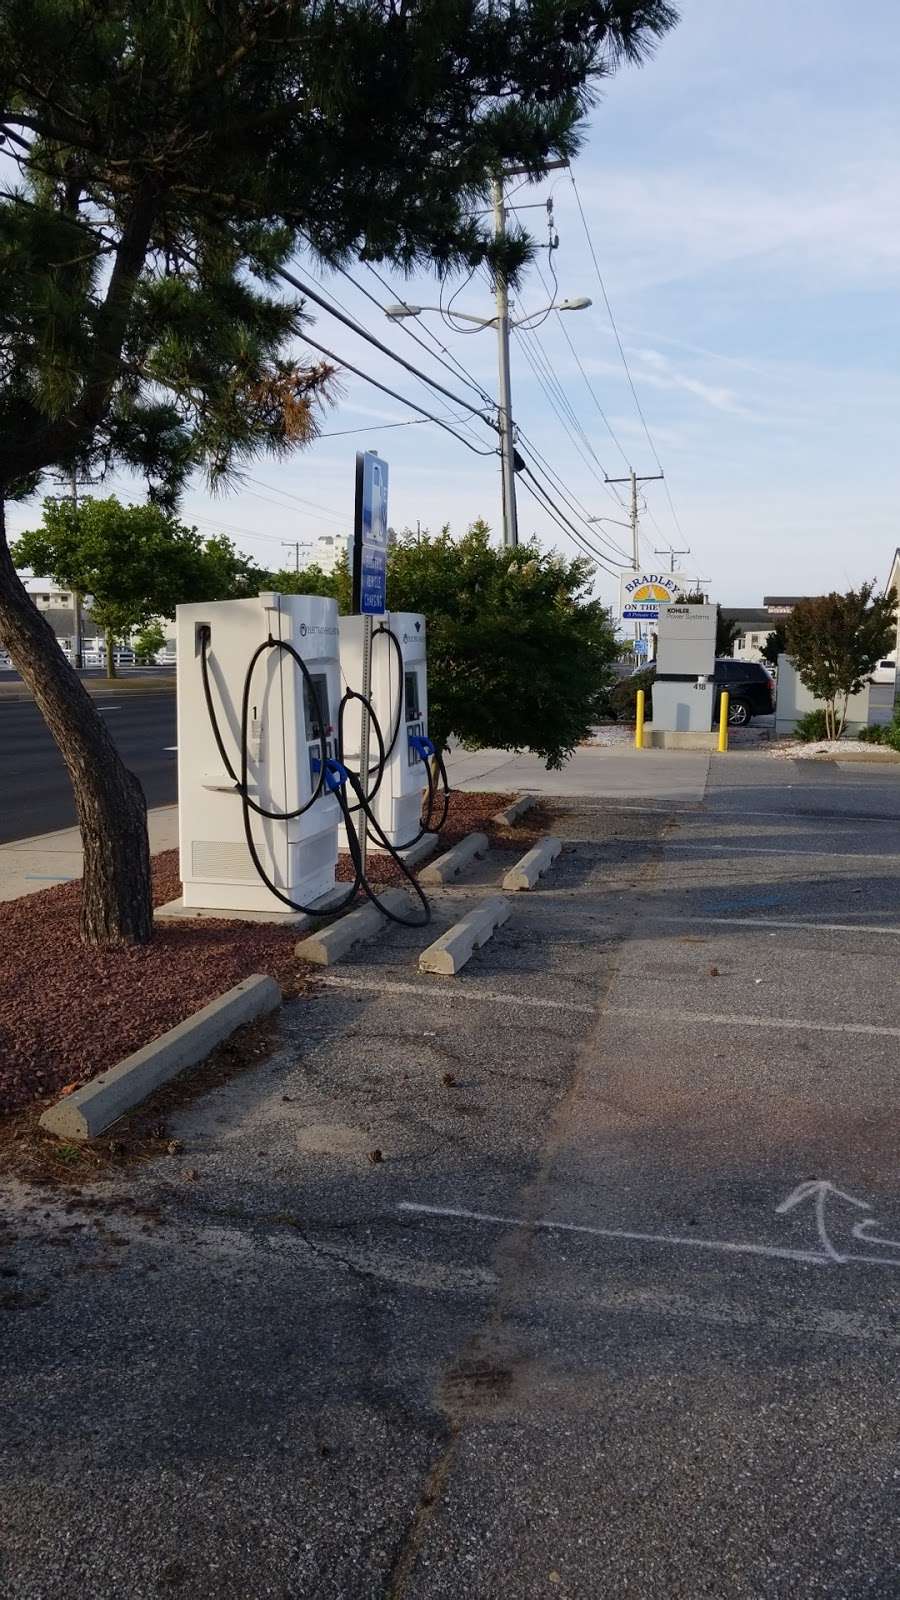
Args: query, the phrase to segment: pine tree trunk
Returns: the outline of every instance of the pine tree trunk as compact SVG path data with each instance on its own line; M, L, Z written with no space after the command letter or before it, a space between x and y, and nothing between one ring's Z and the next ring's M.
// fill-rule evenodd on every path
M69 665L52 631L27 594L14 569L5 537L3 503L0 497L0 640L30 691L60 751L72 781L84 852L81 921L81 937L88 943L109 945L148 942L152 934L152 900L145 797L138 779L124 767L102 719L75 670Z

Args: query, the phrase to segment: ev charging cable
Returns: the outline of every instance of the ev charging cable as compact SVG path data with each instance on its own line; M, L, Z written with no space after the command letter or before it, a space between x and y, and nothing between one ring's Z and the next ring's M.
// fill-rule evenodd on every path
M322 909L289 899L267 874L253 838L251 812L275 822L293 820L309 810L324 790L334 794L345 822L354 878L345 897L328 907L329 912L344 910L360 888L386 918L402 926L424 926L430 919L430 902L394 846L387 840L370 808L370 801L359 778L339 760L329 755L325 725L317 687L304 659L288 641L277 640L270 635L253 653L245 675L241 705L240 776L236 773L223 742L214 707L207 656L211 633L208 627L201 632L201 673L208 716L219 753L241 799L243 823L248 850L258 875L273 895L290 909L313 915ZM319 773L309 801L289 811L270 811L250 797L248 778L248 734L250 693L254 668L261 654L272 648L287 652L299 666L307 688L319 732L321 760L314 763ZM344 789L348 783L359 801L353 810L364 809L374 832L415 891L425 914L415 922L391 912L383 903L362 872L361 848ZM346 702L353 697L362 700L369 712L379 748L379 783L387 760L381 727L369 702L349 689L342 699L339 711L339 727Z

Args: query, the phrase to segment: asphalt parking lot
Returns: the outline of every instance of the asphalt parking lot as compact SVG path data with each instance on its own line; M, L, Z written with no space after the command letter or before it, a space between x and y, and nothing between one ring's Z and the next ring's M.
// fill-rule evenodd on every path
M182 1148L91 1196L10 1193L6 1334L0 1594L17 1600L164 1595L518 1600L634 1596L644 1600L870 1600L898 1595L896 1372L900 1335L900 1178L897 1167L900 899L900 789L895 770L739 758L713 760L704 798L639 802L568 797L553 824L567 845L555 868L455 981L418 975L420 936L402 931L318 979L315 997L286 1007L269 1060L181 1111L171 1127ZM496 852L435 901L439 927L493 886L505 862Z

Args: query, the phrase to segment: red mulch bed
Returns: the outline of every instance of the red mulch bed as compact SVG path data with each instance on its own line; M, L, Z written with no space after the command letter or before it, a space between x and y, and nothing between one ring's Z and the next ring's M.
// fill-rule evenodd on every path
M0 962L2 1002L0 1009L0 1116L39 1100L57 1096L65 1086L86 1081L181 1021L240 980L256 972L270 973L289 994L301 992L307 976L294 954L296 931L266 925L213 920L159 924L152 945L103 951L81 945L78 932L80 883L57 886L0 906ZM512 797L483 793L454 795L441 843L445 848L476 827L488 832L492 842L527 847L539 831L537 813L531 813L514 829L494 829L488 819ZM153 862L154 903L160 905L181 894L176 850L157 855ZM389 858L372 857L372 881L391 882L399 873Z

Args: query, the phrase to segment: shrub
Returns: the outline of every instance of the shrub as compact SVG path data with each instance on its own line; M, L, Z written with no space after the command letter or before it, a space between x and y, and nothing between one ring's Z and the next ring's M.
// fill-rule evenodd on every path
M801 742L806 743L828 739L830 735L827 727L826 712L824 708L816 708L807 713L797 721L794 730L794 736Z
M611 690L609 698L612 709L617 720L625 722L634 721L636 716L636 700L638 690L643 688L646 694L645 705L645 719L649 722L652 718L652 686L655 675L655 668L646 668L641 671L617 682Z
M863 742L870 742L876 744L881 744L887 742L887 737L891 730L888 726L878 725L861 727L854 737Z

